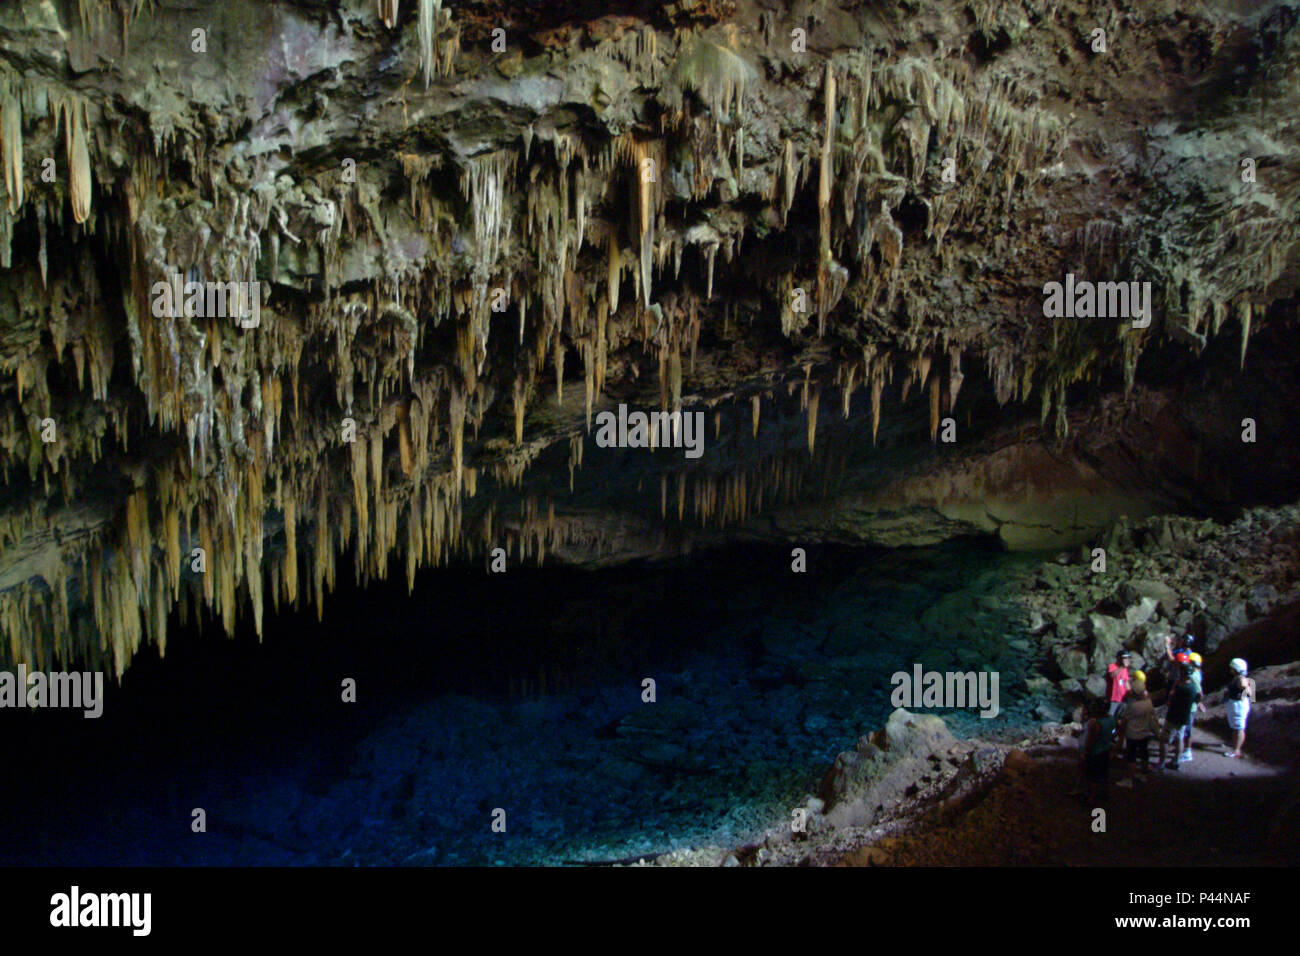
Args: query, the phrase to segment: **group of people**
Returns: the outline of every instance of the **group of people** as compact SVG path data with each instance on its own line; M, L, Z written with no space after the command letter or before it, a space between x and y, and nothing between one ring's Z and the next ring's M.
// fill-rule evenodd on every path
M1150 770L1150 747L1153 739L1159 739L1158 771L1179 771L1182 764L1193 760L1192 731L1196 713L1205 713L1201 655L1192 650L1193 636L1186 633L1176 645L1172 637L1166 639L1164 718L1162 726L1156 702L1147 688L1147 676L1141 669L1130 672L1131 652L1121 649L1107 671L1107 697L1093 701L1081 748L1081 759L1088 800L1105 799L1112 752L1122 749L1128 772L1116 785L1131 788L1139 775L1144 779ZM1247 675L1247 663L1238 657L1229 662L1232 676L1225 691L1229 728L1235 735L1233 747L1224 754L1230 758L1241 758L1250 706L1255 699L1255 684Z

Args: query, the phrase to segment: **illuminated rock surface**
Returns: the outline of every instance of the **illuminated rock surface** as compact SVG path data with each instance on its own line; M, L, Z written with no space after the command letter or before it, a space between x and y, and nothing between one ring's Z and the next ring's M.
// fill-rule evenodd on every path
M592 565L675 555L726 541L928 544L966 533L997 534L1010 548L1065 547L1096 537L1124 513L1230 514L1238 505L1293 498L1297 490L1295 315L1300 69L1294 10L1279 4L1152 4L1097 24L1083 4L960 3L516 3L225 2L199 12L176 3L9 3L0 10L0 482L0 656L41 666L81 658L121 676L139 648L200 617L228 632L287 604L326 612L340 573L368 582L506 551L512 566L546 558ZM619 404L707 413L705 454L596 449L591 416ZM1043 286L1067 278L1152 283L1151 320L1045 318ZM230 316L168 315L154 286L178 272L194 282L259 283L264 299L255 329ZM1258 424L1257 443L1240 441L1245 417Z

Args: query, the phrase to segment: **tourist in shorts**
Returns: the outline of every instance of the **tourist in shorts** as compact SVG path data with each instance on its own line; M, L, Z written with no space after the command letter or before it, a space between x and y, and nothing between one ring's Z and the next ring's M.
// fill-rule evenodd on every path
M1179 770L1185 737L1192 722L1195 709L1201 700L1202 694L1193 677L1194 668L1188 663L1182 665L1180 681L1171 691L1166 711L1165 736L1162 740L1160 757L1161 765L1173 770ZM1173 760L1167 765L1165 764L1166 744L1174 749Z
M1192 734L1196 713L1204 713L1206 709L1202 699L1193 711L1192 718L1184 729L1184 746L1179 762L1189 762L1193 760L1192 745ZM1196 685L1197 694L1203 694L1202 658L1198 652L1188 652L1188 662L1193 668L1191 678Z
M1229 664L1232 674L1225 692L1225 699L1229 729L1235 733L1234 748L1225 755L1231 758L1240 758L1246 735L1246 727L1252 703L1255 699L1256 688L1253 680L1247 677L1247 664L1243 659L1235 658Z

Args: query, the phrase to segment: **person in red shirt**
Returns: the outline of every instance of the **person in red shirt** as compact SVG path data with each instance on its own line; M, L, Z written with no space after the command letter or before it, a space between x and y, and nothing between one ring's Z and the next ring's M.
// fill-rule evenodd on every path
M1124 701L1130 686L1130 673L1128 668L1131 660L1131 653L1121 648L1116 655L1116 661L1108 666L1107 676L1109 709L1110 716L1121 716L1124 709Z

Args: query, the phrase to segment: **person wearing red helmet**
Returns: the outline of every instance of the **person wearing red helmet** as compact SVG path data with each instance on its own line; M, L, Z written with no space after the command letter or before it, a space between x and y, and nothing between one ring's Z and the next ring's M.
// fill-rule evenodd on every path
M1108 698L1108 708L1110 715L1118 717L1122 716L1125 704L1125 700L1130 684L1130 676L1129 667L1132 655L1128 650L1121 649L1117 652L1115 661L1108 666L1107 676Z
M1181 670L1179 682L1170 693L1166 713L1165 736L1161 742L1160 764L1172 770L1179 770L1186 738L1191 736L1188 730L1193 720L1195 711L1203 696L1199 686L1193 679L1194 668L1191 663L1176 664ZM1174 747L1174 757L1168 766L1164 764L1167 745Z
M1172 689L1178 685L1182 679L1183 668L1190 660L1190 654L1194 641L1194 636L1189 632L1185 632L1176 638L1170 634L1165 640L1165 647L1166 665L1164 669L1164 677L1167 690L1165 696L1166 702Z

